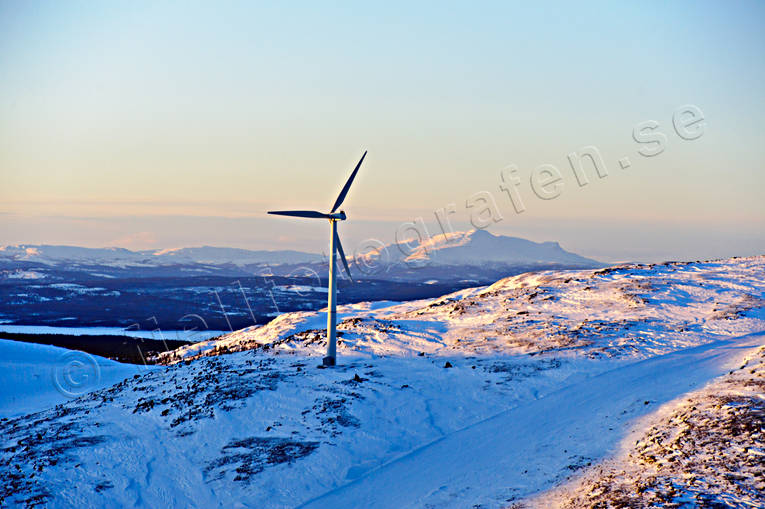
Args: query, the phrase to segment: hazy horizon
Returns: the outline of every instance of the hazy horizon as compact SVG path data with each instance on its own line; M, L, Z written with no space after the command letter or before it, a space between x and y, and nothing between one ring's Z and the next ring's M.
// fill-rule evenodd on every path
M676 239L673 229L657 232L649 226L641 228L635 225L631 229L616 231L607 230L596 224L585 228L577 225L576 235L565 235L561 238L546 237L545 233L557 232L559 225L532 224L520 232L494 227L485 229L493 234L519 237L536 242L558 241L565 250L603 262L659 262L675 260L705 260L725 258L736 256L753 256L765 253L755 249L733 253L726 243L735 242L744 243L747 232L731 231L713 238L716 242L710 246L704 231L691 231L685 240L689 245L686 256L678 256L668 248L663 251L655 247L644 248L640 244L648 239L663 235L664 241L669 247ZM318 254L328 252L326 234L328 230L323 223L309 223L300 228L301 222L296 221L295 231L270 244L268 239L252 239L242 242L229 242L236 231L218 231L217 226L224 226L232 221L227 218L219 222L204 218L211 223L206 226L209 242L190 242L183 244L182 234L162 245L153 238L144 238L139 235L123 243L117 242L100 241L77 243L67 242L65 235L57 237L53 231L46 238L55 240L42 242L4 242L0 245L62 245L95 248L121 247L136 251L188 248L209 246L271 251L292 250ZM370 228L363 222L352 229L350 222L342 232L344 245L349 257L358 249L363 251L369 247L368 239L373 239L387 245L395 242L395 232L400 223L382 223ZM622 237L614 240L612 249L594 249L587 246L605 242L621 233ZM427 231L433 238L441 233L437 224L426 224ZM468 224L461 228L455 224L455 231L465 231L474 228ZM234 229L249 230L244 225L234 224ZM166 218L171 222L177 218ZM269 221L269 219L259 220L246 221ZM695 237L695 244L689 238Z
M761 3L585 4L552 3L543 11L521 5L440 3L333 6L304 3L302 7L231 2L224 5L130 2L105 3L29 1L0 5L0 244L57 244L155 249L207 245L320 252L327 247L326 224L265 216L266 209L328 209L364 149L370 151L344 206L350 220L339 226L348 251L368 237L391 243L400 224L422 218L432 236L440 231L435 213L442 208L456 230L472 229L470 201L488 193L496 204L488 231L539 241L558 241L567 250L603 261L693 260L765 253L764 156L760 121L765 115L764 7ZM593 147L608 175L600 179L584 152ZM569 158L572 152L589 182L583 185ZM544 165L553 165L561 178L544 174Z

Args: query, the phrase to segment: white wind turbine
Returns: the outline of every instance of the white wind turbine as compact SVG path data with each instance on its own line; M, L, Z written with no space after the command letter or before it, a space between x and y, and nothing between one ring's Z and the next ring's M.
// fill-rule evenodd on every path
M347 274L352 281L349 268L337 231L337 221L346 220L347 216L344 211L335 212L343 202L354 179L366 155L365 151L337 198L330 212L325 214L317 211L298 210L294 211L268 211L268 214L307 218L317 218L328 219L331 227L330 244L329 275L327 329L327 336L328 342L326 355L323 359L323 366L334 366L336 362L336 281L337 277L336 252L339 252L342 261Z

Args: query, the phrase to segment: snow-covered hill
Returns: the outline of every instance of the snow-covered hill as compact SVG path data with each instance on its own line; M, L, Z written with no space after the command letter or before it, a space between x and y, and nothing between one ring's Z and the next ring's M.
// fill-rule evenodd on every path
M574 267L578 266L591 268L602 264L598 262L564 250L557 242L545 242L539 243L516 237L494 235L486 230L470 230L437 235L420 242L393 244L360 256L366 264L371 265L381 260L409 264L413 266L426 264L435 265L479 266L488 263L511 265L528 264L553 264Z
M464 290L438 299L397 304L381 302L340 307L339 367L318 369L325 345L324 312L286 313L265 326L250 328L162 355L166 366L39 413L0 421L0 496L10 504L45 503L51 507L92 506L292 507L304 504L311 507L502 507L549 488L578 469L615 451L637 418L733 369L762 344L765 327L765 256L711 262L621 266L598 270L536 272L504 279L488 287Z
M46 409L69 400L72 395L107 387L147 369L146 367L119 363L109 359L48 345L26 343L0 339L0 418L6 418Z
M617 266L591 271L541 271L506 278L490 286L467 289L436 299L398 304L381 302L355 304L338 308L339 351L345 355L412 355L418 352L447 356L453 353L476 355L525 355L562 350L576 352L589 358L641 358L703 343L713 337L721 338L758 330L759 319L748 317L747 311L764 306L763 256L708 263L675 263ZM264 326L246 328L214 341L202 342L165 354L161 361L169 362L200 354L207 355L266 347L280 352L320 356L324 348L325 311L283 314Z

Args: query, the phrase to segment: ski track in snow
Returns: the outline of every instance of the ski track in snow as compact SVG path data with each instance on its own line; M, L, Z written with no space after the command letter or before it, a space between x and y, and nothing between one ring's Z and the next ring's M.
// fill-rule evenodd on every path
M218 340L199 343L162 355L160 361L169 364L39 412L0 420L0 499L11 505L191 507L440 507L503 507L564 480L575 471L612 453L636 418L724 373L751 349L762 345L765 326L765 256L709 262L619 266L595 271L546 271L510 277L487 287L464 290L437 299L404 303L365 303L339 307L339 367L316 369L326 346L324 312L304 312L281 315L267 325L237 331Z

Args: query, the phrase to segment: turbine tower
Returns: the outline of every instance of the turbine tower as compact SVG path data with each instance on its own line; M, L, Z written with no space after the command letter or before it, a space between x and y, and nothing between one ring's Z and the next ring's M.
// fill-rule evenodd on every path
M268 214L307 218L313 218L328 219L330 224L330 247L329 270L328 305L327 320L327 353L323 360L323 366L334 366L336 362L336 283L337 275L336 252L339 252L343 265L348 276L352 281L350 270L337 231L337 221L344 221L347 217L343 210L336 212L343 202L354 179L366 155L366 150L342 189L329 213L323 213L316 211L299 210L295 211L268 211Z

